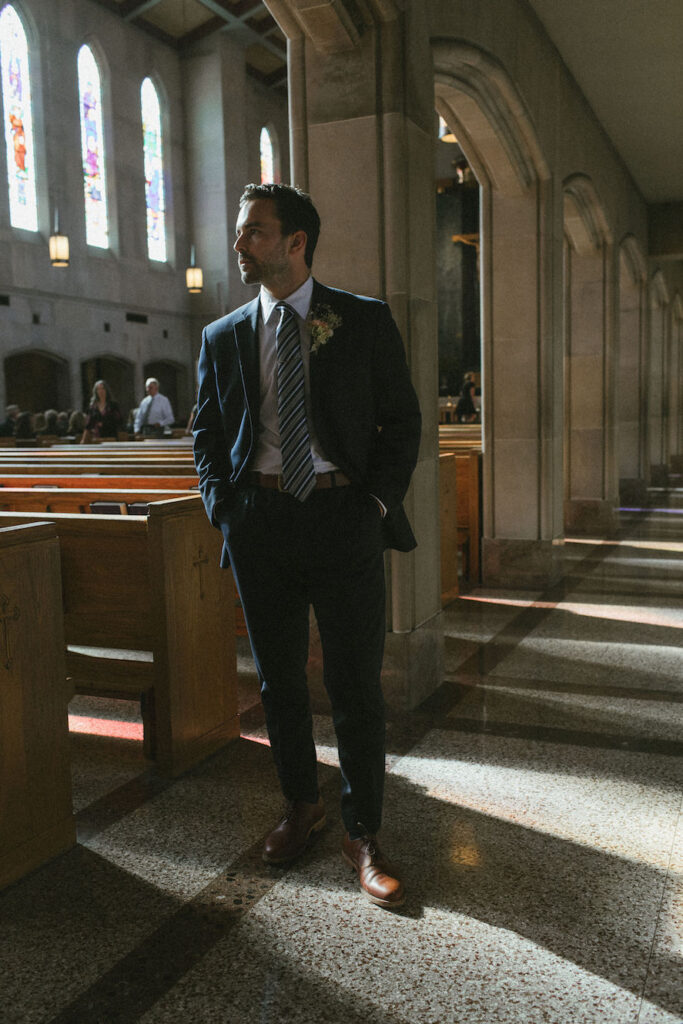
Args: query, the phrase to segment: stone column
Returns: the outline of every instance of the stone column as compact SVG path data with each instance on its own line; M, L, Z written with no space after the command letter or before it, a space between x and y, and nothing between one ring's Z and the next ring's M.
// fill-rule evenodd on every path
M666 486L668 482L668 468L666 462L665 435L665 364L668 326L667 307L668 296L666 295L662 281L656 276L651 285L649 345L648 356L648 442L649 484L656 487Z
M621 503L643 505L646 497L645 466L645 442L644 337L645 315L644 303L645 295L642 275L629 259L627 253L623 251L620 264L619 341L618 407L619 453L619 493Z
M251 181L247 137L247 120L246 82L243 50L226 35L217 33L196 44L183 61L183 78L185 105L185 133L187 141L187 174L190 202L188 229L190 243L195 245L197 262L204 271L204 292L191 298L193 321L193 345L195 361L198 352L202 326L250 298L241 285L232 247L239 198L246 182Z
M614 400L612 347L607 340L612 327L612 291L610 285L613 259L611 246L604 244L593 252L585 253L570 249L567 309L567 387L568 447L566 463L568 477L565 507L565 523L568 533L610 534L616 526L615 510L617 502L615 474L612 462L614 453L612 404Z
M440 575L438 499L436 301L434 257L434 109L432 69L422 12L413 5L403 13L392 0L371 0L360 15L358 5L339 0L268 0L267 5L289 39L290 140L294 183L310 191L322 218L322 231L313 272L322 282L388 300L403 338L424 417L420 458L405 505L418 539L418 550L409 554L392 553L387 562L390 601L384 680L387 702L401 707L414 707L442 682L442 635L440 620Z

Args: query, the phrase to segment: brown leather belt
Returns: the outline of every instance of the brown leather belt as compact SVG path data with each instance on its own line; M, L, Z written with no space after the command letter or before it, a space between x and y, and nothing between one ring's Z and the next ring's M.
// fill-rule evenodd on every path
M316 475L316 481L315 485L316 489L327 489L336 487L349 486L351 482L344 474L337 470ZM249 482L254 485L270 489L284 490L281 474L264 474L252 471L249 475Z

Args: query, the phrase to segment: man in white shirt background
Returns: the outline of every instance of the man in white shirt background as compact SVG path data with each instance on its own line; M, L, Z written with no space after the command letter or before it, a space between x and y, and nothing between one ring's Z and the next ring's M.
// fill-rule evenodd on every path
M135 433L144 433L146 429L152 432L157 432L159 428L171 427L174 422L174 415L169 399L160 392L159 381L155 378L148 378L145 385L146 396L142 401L135 415L134 426Z

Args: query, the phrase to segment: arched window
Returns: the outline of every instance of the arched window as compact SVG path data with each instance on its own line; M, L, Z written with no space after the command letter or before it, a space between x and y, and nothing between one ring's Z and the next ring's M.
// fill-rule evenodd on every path
M148 255L151 260L166 262L165 202L162 145L161 111L158 93L150 78L145 78L141 87L141 102L143 133L145 188L147 215L147 229Z
M12 226L37 231L37 212L34 145L27 37L20 18L13 6L7 4L0 14L0 60L7 160L10 218Z
M260 135L260 163L261 183L271 183L276 181L275 173L275 167L274 150L270 132L267 127L262 127Z
M83 45L78 53L78 73L80 108L81 142L86 230L86 239L88 244L102 248L109 248L105 171L105 160L100 75L97 63L90 47Z

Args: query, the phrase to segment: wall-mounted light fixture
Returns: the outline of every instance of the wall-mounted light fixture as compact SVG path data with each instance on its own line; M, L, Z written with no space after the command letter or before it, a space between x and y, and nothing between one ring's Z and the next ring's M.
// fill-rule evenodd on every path
M54 220L54 229L53 233L49 238L49 255L52 266L57 267L69 267L69 241L68 236L59 233L59 216L57 207L55 207Z
M189 293L200 293L203 288L203 270L195 264L195 246L191 245L191 252L190 265L186 270L186 285Z

